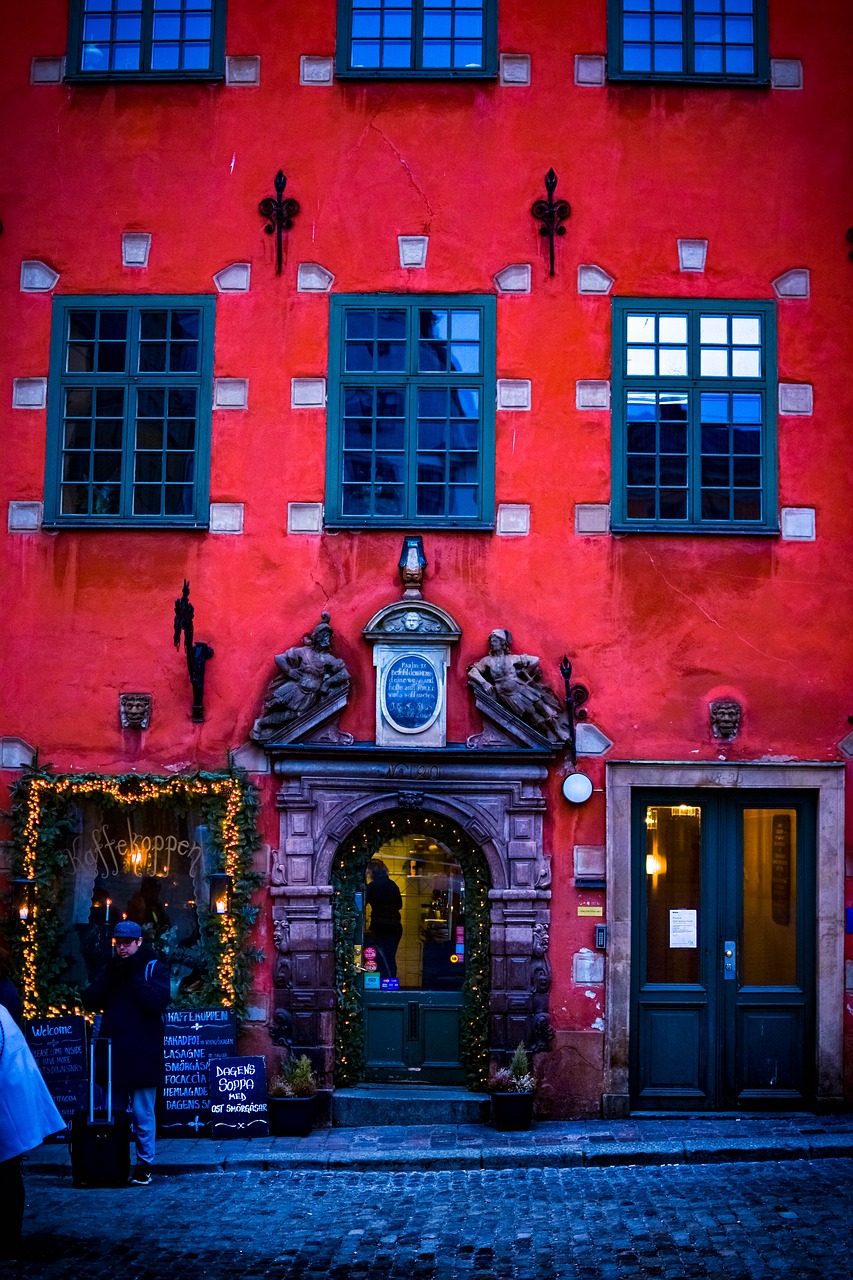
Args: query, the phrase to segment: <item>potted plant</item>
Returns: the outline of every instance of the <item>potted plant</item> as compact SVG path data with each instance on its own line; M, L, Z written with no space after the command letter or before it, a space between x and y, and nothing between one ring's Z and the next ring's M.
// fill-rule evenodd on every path
M270 1131L273 1136L308 1136L313 1126L317 1085L310 1059L304 1054L296 1059L283 1060L277 1073L273 1076L268 1085L268 1108Z
M494 1068L489 1075L487 1087L491 1096L493 1120L496 1128L501 1131L513 1131L528 1130L532 1127L534 1100L536 1085L527 1051L521 1042L515 1051L508 1067Z

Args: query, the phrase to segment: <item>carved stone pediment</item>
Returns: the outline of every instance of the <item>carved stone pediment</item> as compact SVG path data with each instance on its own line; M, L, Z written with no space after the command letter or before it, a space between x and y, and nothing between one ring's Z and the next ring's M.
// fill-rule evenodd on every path
M363 629L363 636L372 643L409 643L414 640L419 644L437 643L442 644L455 643L461 637L461 631L453 618L440 607L422 600L403 599L385 606L374 615Z
M559 747L550 741L477 686L469 684L476 706L484 720L484 729L482 733L469 736L467 746L473 750L492 747L522 746L554 753Z
M347 704L348 690L315 707L305 714L290 721L279 731L263 738L262 743L265 748L300 742L329 743L336 745L352 745L353 735L340 731L335 723Z

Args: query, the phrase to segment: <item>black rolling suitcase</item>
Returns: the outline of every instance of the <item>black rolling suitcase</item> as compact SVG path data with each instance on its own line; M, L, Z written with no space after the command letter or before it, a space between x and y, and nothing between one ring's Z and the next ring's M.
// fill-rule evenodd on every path
M111 1041L92 1041L90 1056L89 1109L74 1113L71 1124L71 1161L73 1186L78 1187L87 1186L110 1187L123 1186L128 1182L130 1174L131 1115L124 1111L114 1113L112 1107ZM95 1044L106 1045L107 1068L106 1110L95 1110L94 1101L95 1077Z

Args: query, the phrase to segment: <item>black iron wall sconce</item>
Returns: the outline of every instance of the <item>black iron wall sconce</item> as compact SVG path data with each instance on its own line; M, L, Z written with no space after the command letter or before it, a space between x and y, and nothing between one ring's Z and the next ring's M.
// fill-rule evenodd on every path
M587 712L582 706L590 697L588 688L580 684L571 685L572 665L567 656L564 656L560 663L560 670L564 680L565 688L565 702L569 733L568 748L572 765L577 766L576 722L587 720Z
M28 923L32 918L35 902L35 881L31 879L17 878L12 881L12 906L14 914L22 924Z
M289 197L285 199L283 195L287 180L282 170L279 170L274 179L276 197L267 197L260 201L258 208L260 214L267 222L263 229L267 235L276 234L276 274L280 275L282 271L282 236L284 231L293 228L293 218L300 212L300 204L294 199Z
M192 719L193 723L203 723L205 718L204 709L204 691L205 667L208 660L214 656L214 649L204 642L194 642L194 609L189 600L189 582L184 580L182 594L175 602L174 627L174 646L179 649L181 637L183 633L189 675L193 694Z
M563 223L571 215L571 206L565 199L553 200L558 179L554 169L550 168L545 177L547 200L537 199L531 207L532 216L542 224L538 233L549 240L550 277L555 275L555 236L565 236L566 229Z

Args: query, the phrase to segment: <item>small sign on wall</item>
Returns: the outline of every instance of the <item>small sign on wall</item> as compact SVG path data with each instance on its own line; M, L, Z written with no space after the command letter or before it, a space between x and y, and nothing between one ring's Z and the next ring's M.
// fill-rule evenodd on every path
M673 949L695 949L697 945L697 911L693 909L672 909L669 913L669 946Z

